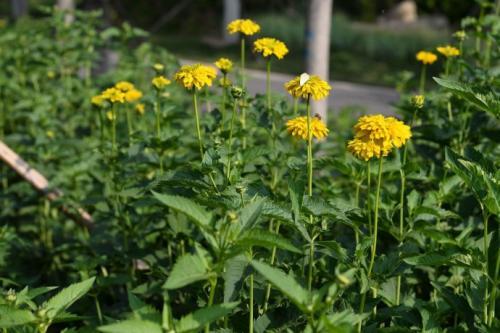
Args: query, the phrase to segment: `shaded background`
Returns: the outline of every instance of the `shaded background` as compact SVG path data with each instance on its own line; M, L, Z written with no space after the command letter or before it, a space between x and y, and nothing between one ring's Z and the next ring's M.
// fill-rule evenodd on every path
M418 65L413 58L419 49L433 49L436 45L448 42L452 31L460 29L460 18L479 12L479 1L467 0L415 0L418 10L418 21L411 25L385 24L380 23L400 1L396 0L359 0L334 1L331 40L330 79L379 85L392 86L410 71L416 70ZM78 9L102 9L104 13L103 26L118 25L126 22L150 32L152 41L165 47L181 58L210 62L222 55L238 59L239 47L222 43L223 19L223 0L88 0L82 1L74 0ZM296 73L304 70L305 47L305 32L308 4L308 0L241 0L242 17L250 17L262 25L262 35L273 36L286 42L291 51L285 59L275 64L274 70L285 73ZM37 17L40 5L54 5L56 0L28 0L27 5L30 17ZM13 19L13 4L25 2L20 0L0 1L0 17ZM249 67L264 68L260 58L250 58Z

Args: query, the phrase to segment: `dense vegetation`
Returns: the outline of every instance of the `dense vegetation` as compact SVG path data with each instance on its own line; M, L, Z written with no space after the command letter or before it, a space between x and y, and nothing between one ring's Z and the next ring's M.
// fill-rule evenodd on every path
M233 332L376 332L495 332L500 330L499 312L500 248L499 97L500 19L490 6L482 17L462 20L463 31L455 41L461 55L441 59L423 67L439 71L438 88L425 90L425 76L417 98L413 91L404 90L396 110L398 117L411 126L412 139L385 157L359 161L346 150L356 119L328 116L329 137L313 143L314 169L311 188L308 181L307 144L287 134L286 122L298 114L280 91L267 96L245 96L237 70L229 75L235 86L214 80L214 87L187 93L183 86L151 80L161 75L171 79L180 66L168 52L147 42L131 48L145 32L127 25L100 30L100 12L77 12L73 24L64 23L64 13L46 8L46 17L0 29L0 130L0 138L49 179L51 187L65 193L54 202L31 188L23 179L2 163L0 202L0 327L5 332ZM122 103L101 102L94 97L125 80L142 92ZM104 54L112 50L120 56L115 68L103 74L99 70ZM80 207L90 212L95 223L87 227L74 223ZM297 112L305 116L306 102L301 102ZM61 207L72 212L73 219L62 213Z

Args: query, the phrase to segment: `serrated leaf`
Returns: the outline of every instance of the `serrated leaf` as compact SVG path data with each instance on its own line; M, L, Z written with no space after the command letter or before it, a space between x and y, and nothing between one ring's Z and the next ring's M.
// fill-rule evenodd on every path
M70 285L62 290L56 295L47 301L46 305L48 318L52 319L56 318L58 314L67 309L75 302L80 298L84 296L91 288L96 278L94 277L84 281Z
M258 229L254 229L246 232L237 240L235 245L241 247L248 248L254 246L260 246L268 248L276 247L285 250L301 254L302 252L289 241L285 238L275 233L266 230Z
M129 305L136 319L145 320L156 322L158 322L161 320L161 316L158 310L142 301L136 296L130 292L128 292L128 299Z
M0 328L9 328L17 326L24 325L34 322L37 318L28 310L18 309L10 307L11 306L0 305Z
M272 284L274 288L279 290L293 302L296 306L305 311L310 299L310 295L308 291L301 286L294 278L286 274L282 271L276 268L270 266L264 263L258 261L252 260L251 264L257 272L258 272Z
M233 302L231 303L225 303L217 305L207 307L196 311L181 318L175 325L175 332L180 333L196 332L202 329L205 325L210 323L230 313L238 304L238 302Z
M199 281L204 280L209 278L208 274L209 270L204 261L199 255L185 254L184 256L180 257L174 265L173 269L169 275L167 280L163 286L163 288L168 289L176 289L181 288L189 284Z
M99 331L107 333L163 333L162 327L159 324L149 321L134 319L130 320L127 320L108 325L102 326L98 328Z
M257 198L256 200L246 205L241 211L239 222L240 224L240 234L254 227L257 222L259 217L260 217L265 199L263 198Z
M223 274L224 284L224 302L229 302L234 300L237 295L237 291L241 288L244 277L245 270L246 270L249 264L245 256L240 255L226 261L225 266L225 270Z
M177 211L181 212L185 214L195 223L202 228L207 228L210 224L212 218L212 214L204 209L205 208L193 201L187 198L179 196L174 195L162 194L152 191L155 198L167 206Z

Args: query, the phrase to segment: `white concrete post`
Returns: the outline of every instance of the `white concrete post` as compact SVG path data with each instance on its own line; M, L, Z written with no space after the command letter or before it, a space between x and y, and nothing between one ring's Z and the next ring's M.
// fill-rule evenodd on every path
M241 17L241 0L224 0L223 7L223 35L224 41L228 44L232 44L238 42L239 38L238 34L231 35L227 32L226 28L228 24L232 21Z
M73 12L75 8L75 5L74 0L58 0L57 2L57 6L59 9L67 11L66 15L65 16L65 23L66 25L70 25L74 20L74 16Z
M16 20L21 17L28 14L28 1L26 0L11 0L11 4L12 14L13 18Z
M332 14L333 0L310 0L309 11L308 25L306 34L307 44L306 63L307 73L317 75L328 82L329 78L329 64L330 42L331 18ZM326 98L325 100L312 102L312 113L320 115L326 122L328 102Z

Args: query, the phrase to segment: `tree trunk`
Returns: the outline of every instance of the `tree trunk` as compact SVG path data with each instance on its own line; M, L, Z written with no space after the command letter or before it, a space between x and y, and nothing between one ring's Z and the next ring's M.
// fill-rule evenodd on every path
M65 23L66 25L70 25L74 20L74 14L73 12L75 8L75 5L74 0L58 0L57 3L57 7L61 10L62 10L66 11L65 18Z
M224 10L223 15L223 33L224 41L228 44L232 44L237 42L239 37L237 34L230 35L226 29L227 25L232 21L241 17L241 0L224 0L224 4L223 6Z
M11 0L12 15L15 20L19 19L19 18L28 14L28 1L26 0Z
M333 0L310 0L308 24L308 29L306 33L307 43L307 56L306 61L308 73L316 75L327 81L329 80L329 64L330 42L331 18L332 14ZM327 99L320 101L316 101L312 103L312 111L326 121L328 103Z

